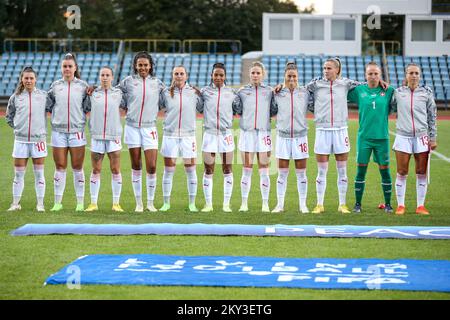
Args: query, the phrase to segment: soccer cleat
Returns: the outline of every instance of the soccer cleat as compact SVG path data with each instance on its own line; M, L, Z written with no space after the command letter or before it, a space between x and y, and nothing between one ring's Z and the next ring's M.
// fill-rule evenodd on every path
M398 206L395 212L396 215L401 215L405 214L406 208L405 210L405 206Z
M355 213L361 213L361 204L357 203L356 203L352 211Z
M378 206L378 209L385 209L386 205L384 203L380 203Z
M262 205L262 207L261 211L264 213L270 213L270 209L268 205Z
M121 208L120 204L113 204L112 209L112 211L119 212L123 212L125 211Z
M429 215L429 211L423 206L419 206L418 208L417 206L416 213L416 214L427 215Z
M39 212L45 212L45 208L44 205L39 205L39 203L36 207L36 210Z
M305 214L310 212L308 208L306 206L304 207L300 207L300 211L299 209L300 213L301 213Z
M247 212L248 211L248 207L249 206L242 204L239 210L239 212Z
M340 205L338 208L338 212L344 213L345 214L350 213L350 211L348 207L344 204L345 205Z
M164 203L163 205L159 210L159 211L166 212L170 209L170 204L168 203Z
M153 204L147 204L147 208L146 209L151 212L156 212L158 211L154 206Z
M393 214L393 209L391 205L390 204L386 204L384 209L385 213L391 214L392 212Z
M141 204L137 204L135 210L136 213L142 213L144 210L143 205Z
M19 204L11 204L10 208L6 211L17 211L21 210L21 205Z
M318 205L313 209L312 213L318 214L326 212L325 211L324 206L322 205Z
M198 210L195 204L196 203L193 203L189 204L189 211L192 212L198 212Z
M213 210L213 209L212 205L205 205L205 207L200 211L203 212L212 212Z
M63 209L63 205L60 203L55 203L53 207L52 207L50 211L56 212L61 210Z
M88 208L83 211L89 212L98 211L98 207L97 204L96 204L90 203L92 204L89 204Z
M77 204L75 211L77 212L81 212L84 211L84 204Z
M232 211L230 207L230 205L225 205L224 203L223 208L223 212L229 213L233 212Z
M281 207L277 205L272 211L272 213L282 213L284 212L284 208Z

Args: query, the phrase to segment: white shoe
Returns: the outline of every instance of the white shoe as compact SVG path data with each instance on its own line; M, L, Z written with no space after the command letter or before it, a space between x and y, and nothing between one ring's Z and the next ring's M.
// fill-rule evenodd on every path
M156 212L159 211L155 208L153 204L147 204L147 210L151 212Z
M270 213L270 209L268 205L262 205L262 207L261 211L264 213Z
M272 213L280 213L284 212L284 208L281 207L277 205L272 211Z
M232 210L230 206L231 205L225 205L224 203L223 208L223 212L229 213L233 211Z
M205 205L205 207L200 211L203 212L212 212L213 210L213 209L212 205Z
M308 213L310 212L308 208L306 207L300 207L300 213L305 213L303 214Z
M19 204L11 204L10 208L6 211L17 211L21 210L21 205Z
M239 212L247 212L248 211L248 207L249 206L242 204L239 210Z
M45 208L44 205L39 205L39 203L36 207L36 210L39 212L45 212Z
M135 212L140 213L142 213L144 210L143 205L136 205Z

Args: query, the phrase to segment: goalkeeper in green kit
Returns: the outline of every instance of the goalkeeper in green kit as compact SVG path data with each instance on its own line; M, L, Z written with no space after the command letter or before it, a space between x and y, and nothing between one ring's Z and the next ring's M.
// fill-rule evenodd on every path
M348 101L358 104L359 120L359 126L357 142L357 173L355 181L355 193L356 201L353 212L357 213L361 213L361 206L365 183L365 178L372 151L374 161L379 165L379 169L381 176L381 183L385 201L384 211L388 213L392 213L391 199L392 185L389 166L389 159L390 149L388 125L388 116L390 112L390 102L395 88L389 87L385 90L380 86L381 74L381 68L375 62L371 62L366 65L365 71L367 84L358 86L348 93Z

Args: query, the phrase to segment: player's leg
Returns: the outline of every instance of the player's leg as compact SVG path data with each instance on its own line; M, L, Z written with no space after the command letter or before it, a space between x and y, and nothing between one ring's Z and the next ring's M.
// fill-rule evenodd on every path
M120 199L122 188L122 178L120 166L120 160L121 150L116 150L118 151L109 152L108 155L110 162L110 169L112 174L111 181L112 193L113 199L113 203L112 210L118 212L124 212L120 205Z
M269 169L270 158L271 152L270 151L266 152L257 152L257 156L259 169L260 179L260 187L262 199L262 212L270 212L269 205L270 184Z
M27 164L28 160L26 147L28 147L23 143L15 142L13 153L14 165L14 178L12 186L13 201L8 211L16 211L21 210L20 202L22 195L24 187L24 178Z
M157 176L156 172L157 160L158 149L154 148L152 149L145 149L144 154L146 165L146 170L147 172L146 177L147 199L147 209L151 212L155 212L158 210L154 206L154 201L157 183Z
M421 214L425 214L426 216L430 212L425 208L424 204L426 196L427 190L427 172L428 152L423 152L421 153L415 153L414 156L415 160L416 182L417 206L416 213Z
M222 169L224 177L224 189L223 212L232 212L230 206L230 202L232 194L234 182L233 178L232 165L234 153L233 150L229 152L225 152L221 153L222 159Z
M357 170L354 187L355 191L355 205L352 212L360 213L362 209L362 200L364 192L365 186L365 179L369 161L370 161L370 157L372 152L372 148L368 141L362 139L358 139L357 146Z
M350 213L350 211L346 204L346 196L348 188L347 166L348 154L350 150L350 145L347 128L345 128L337 131L333 131L333 147L335 155L336 160L337 172L337 182L339 197L339 204L338 211L342 213Z
M243 164L243 168L241 180L241 206L239 211L244 212L248 211L248 197L251 187L253 168L253 163L255 154L252 152L241 152L241 155Z
M69 147L69 151L71 160L71 164L73 171L74 186L77 199L76 211L84 211L84 205L85 183L85 177L83 168L83 164L85 155L85 146L84 145L80 146L74 147Z
M392 213L393 211L391 204L392 183L389 164L390 160L389 139L384 139L377 141L374 147L374 161L379 165L379 169L381 177L381 183L384 199L384 209L386 213Z
M46 185L45 177L44 172L44 167L45 159L47 155L46 141L39 141L41 142L34 143L30 146L31 150L31 154L33 165L33 170L35 178L35 189L37 201L37 205L36 208L38 212L45 212L44 201Z
M63 208L62 203L63 195L65 190L66 182L66 174L68 159L68 147L69 143L67 135L63 133L52 131L52 135L51 140L53 159L55 164L54 183L54 205L50 211L59 211Z
M215 157L216 153L212 152L203 152L204 167L203 182L203 191L205 199L205 206L202 210L202 212L209 212L213 211L212 201L213 195L213 178L215 162Z
M274 213L280 213L284 211L285 196L286 192L288 176L289 172L289 159L283 159L279 158L278 161L278 166L277 189L277 203L276 207L271 211ZM280 141L278 141L277 146L279 142Z
M405 137L397 135L392 148L396 154L397 172L395 184L397 204L396 214L404 214L406 210L405 207L405 197L407 180L409 165L410 158L413 153L413 147L412 138Z
M94 143L98 145L105 145L104 141L100 141L94 142L91 144L91 159L92 171L90 177L90 191L91 201L88 207L85 211L90 212L99 210L97 205L99 192L101 183L101 173L102 163L104 156L104 147L102 151L94 148Z

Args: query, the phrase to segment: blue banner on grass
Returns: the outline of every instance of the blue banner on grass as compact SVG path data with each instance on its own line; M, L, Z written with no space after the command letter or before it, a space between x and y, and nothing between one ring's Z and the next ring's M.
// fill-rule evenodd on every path
M371 226L335 225L331 226L321 225L251 225L229 224L201 224L203 223L189 224L154 223L150 224L140 224L136 225L124 224L27 224L15 230L11 234L14 236L37 235L64 234L107 235L132 235L145 234L168 235L224 235L257 236L275 236L308 237L379 238L422 239L450 239L450 227L422 226Z
M46 280L46 284L65 284L69 286L94 285L145 285L251 287L281 287L327 289L409 290L414 291L435 291L450 292L450 260L420 260L398 259L394 260L374 259L336 259L318 258L310 259L263 257L215 256L183 256L138 254L140 255L92 255L81 257Z

